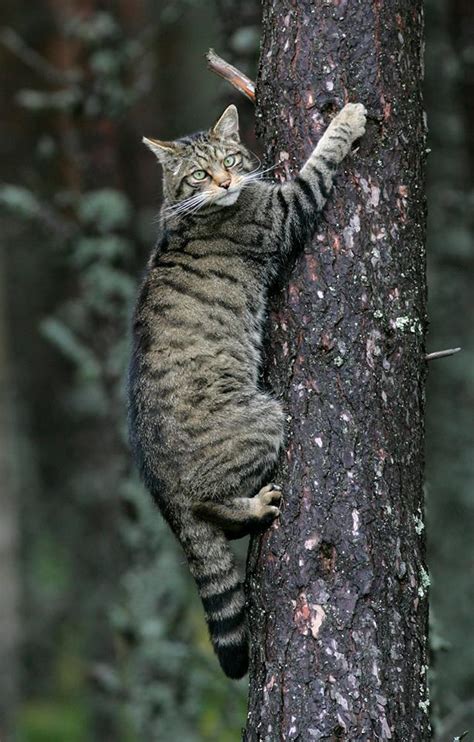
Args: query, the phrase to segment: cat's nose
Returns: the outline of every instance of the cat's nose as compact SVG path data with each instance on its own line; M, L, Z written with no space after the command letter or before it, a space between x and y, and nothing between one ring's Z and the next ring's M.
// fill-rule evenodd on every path
M223 188L227 190L229 187L231 183L231 179L229 178L225 178L225 179L219 182L218 183L219 187Z

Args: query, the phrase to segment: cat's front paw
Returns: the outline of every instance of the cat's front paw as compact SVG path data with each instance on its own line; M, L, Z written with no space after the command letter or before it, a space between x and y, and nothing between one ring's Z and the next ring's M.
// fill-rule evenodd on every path
M365 129L367 116L367 111L363 104L357 103L347 103L344 107L337 115L333 122L333 123L342 124L349 126L351 131L350 138L354 141L359 138L365 133Z

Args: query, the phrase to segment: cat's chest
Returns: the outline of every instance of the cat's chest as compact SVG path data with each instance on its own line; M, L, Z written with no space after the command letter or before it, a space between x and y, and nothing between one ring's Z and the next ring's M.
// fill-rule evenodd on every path
M233 250L233 245L227 240L217 237L212 239L196 238L188 240L185 244L179 243L176 249L170 249L157 257L152 266L151 280L157 295L163 294L180 295L183 301L193 302L197 307L226 309L239 315L248 311L252 314L259 315L264 301L262 289L263 284L261 267L258 263L250 261L237 250Z

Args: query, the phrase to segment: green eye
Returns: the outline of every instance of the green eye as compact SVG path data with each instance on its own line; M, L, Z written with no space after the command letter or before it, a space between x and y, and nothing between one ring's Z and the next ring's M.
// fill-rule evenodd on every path
M236 157L233 155L229 155L224 159L223 163L226 168L232 167L235 163L236 161Z
M204 170L197 170L192 173L192 177L196 180L204 180L207 176L207 172Z

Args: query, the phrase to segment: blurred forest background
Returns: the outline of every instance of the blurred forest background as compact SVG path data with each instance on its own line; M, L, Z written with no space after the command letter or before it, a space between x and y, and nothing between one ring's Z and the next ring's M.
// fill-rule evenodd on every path
M246 684L229 681L221 673L209 645L201 608L179 549L138 482L127 452L124 407L124 381L130 312L137 280L155 238L161 176L152 155L141 144L142 135L171 138L208 126L233 99L243 115L244 139L255 148L252 106L207 71L203 55L210 46L255 78L258 57L260 12L258 0L34 0L3 0L0 7L1 120L0 239L0 731L3 742L151 742L178 739L184 742L238 742L245 717ZM471 0L426 0L426 104L431 152L428 165L430 351L461 345L462 354L430 363L427 406L427 524L432 585L432 714L440 741L474 728L474 310L474 6Z

